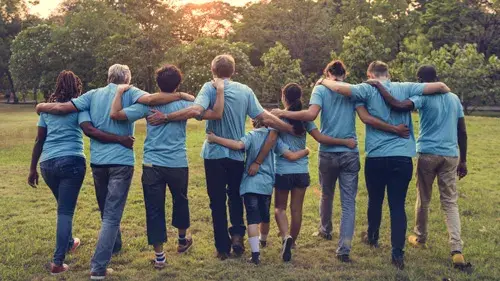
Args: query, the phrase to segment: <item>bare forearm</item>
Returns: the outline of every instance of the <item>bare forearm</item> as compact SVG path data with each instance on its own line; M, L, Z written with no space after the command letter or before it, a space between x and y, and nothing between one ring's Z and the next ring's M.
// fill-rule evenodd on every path
M37 138L35 142L35 144L33 148L32 153L30 168L32 170L36 170L37 165L43 149L43 143L45 143Z
M169 122L170 121L182 121L187 120L191 118L195 118L201 116L202 112L203 114L203 109L198 106L191 106L191 107L171 113L166 116Z
M467 158L467 138L468 138L466 133L462 133L464 134L459 134L458 138L458 142L460 153L460 161L462 162L466 162Z
M283 154L284 158L285 158L288 160L293 162L305 157L309 155L309 150L307 149L302 149L304 150L295 151L297 152L288 151Z
M291 134L295 133L293 131L293 126L289 124L284 122L277 117L273 115L266 111L263 112L263 113L256 117L265 125L265 126L270 127L282 132L286 132Z
M114 120L126 120L127 118L126 114L121 110L123 109L122 102L122 92L117 92L115 95L115 96L112 103L110 115L110 118Z
M352 94L350 86L350 84L345 83L331 80L327 79L323 79L321 83L321 85L325 86L326 87L335 92L347 97L350 97Z
M346 144L346 140L345 139L337 138L330 137L322 134L317 138L315 138L317 142L321 143L320 144L332 146L343 146Z
M240 141L233 140L219 137L215 135L212 141L213 142L228 148L232 150L240 150L244 149L244 144Z
M76 107L70 102L65 102L67 103L42 103L37 105L36 108L37 113L39 114L43 112L55 115L64 115L69 113L78 111Z
M105 132L100 130L96 128L89 122L85 122L80 125L85 135L102 143L120 143L121 141L122 136L120 136Z
M214 105L212 111L214 112L209 112L209 117L213 117L210 119L213 120L221 119L223 115L224 107L224 86L222 86L217 88L216 97L216 101ZM207 114L208 112L204 113Z
M161 93L154 93L156 94L151 94L145 95L138 99L138 103L151 106L167 104L182 99L182 94L180 93L167 94Z
M263 163L269 153L275 145L277 141L278 137L278 133L275 131L270 131L268 135L264 144L260 150L258 155L254 161L254 162L259 164L259 165Z
M314 121L318 115L308 110L303 110L301 111L285 111L283 112L283 116L284 118L307 122L308 121Z
M384 99L386 103L388 103L394 111L403 112L405 112L413 110L414 106L413 102L409 100L400 101L393 97L389 92L381 83L377 83L375 87L376 87Z

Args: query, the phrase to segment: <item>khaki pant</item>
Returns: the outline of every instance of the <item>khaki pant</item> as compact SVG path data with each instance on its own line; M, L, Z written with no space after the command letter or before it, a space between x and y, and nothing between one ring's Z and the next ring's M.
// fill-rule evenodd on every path
M433 183L436 177L438 178L438 183L442 210L445 212L447 229L449 234L449 242L451 247L451 251L462 251L463 245L461 238L461 226L457 202L458 196L456 185L456 172L459 160L458 157L449 157L427 154L419 154L417 165L417 197L415 214L416 220L414 231L421 243L425 243L427 238L428 231L427 230L429 205L431 200Z

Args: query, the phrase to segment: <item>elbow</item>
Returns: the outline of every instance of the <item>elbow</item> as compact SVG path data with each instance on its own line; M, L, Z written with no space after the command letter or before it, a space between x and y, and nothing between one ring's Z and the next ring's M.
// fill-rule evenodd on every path
M451 90L446 84L441 82L441 92L443 93L447 93L451 91Z
M110 117L111 119L116 121L120 120L120 116L118 112L112 112L110 115Z

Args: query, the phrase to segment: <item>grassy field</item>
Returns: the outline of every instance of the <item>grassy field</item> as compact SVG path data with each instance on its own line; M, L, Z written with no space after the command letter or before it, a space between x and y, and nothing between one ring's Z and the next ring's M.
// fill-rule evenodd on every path
M366 229L366 214L367 196L363 174L360 173L356 235L353 245L353 264L342 264L335 259L335 252L340 212L338 195L335 200L334 213L335 232L334 241L321 241L311 235L316 229L318 222L318 204L319 196L317 168L317 145L310 140L308 145L312 151L310 169L313 183L306 196L303 227L294 256L293 262L284 265L279 258L280 243L276 225L273 221L269 248L263 249L263 264L259 267L250 266L244 258L221 262L215 259L209 204L205 186L203 164L199 155L204 136L203 123L189 121L188 147L190 164L190 188L189 192L193 235L196 244L189 253L182 255L175 254L175 238L167 243L168 267L161 271L154 270L150 263L152 252L147 243L145 232L145 212L140 181L143 144L145 133L145 123L138 123L135 148L137 159L136 171L122 222L124 245L123 251L112 259L111 266L116 272L109 280L359 280L441 280L446 277L455 280L500 280L500 274L500 175L500 123L498 118L471 117L467 119L469 136L469 176L459 183L460 197L460 209L466 257L475 265L475 273L468 275L455 271L450 264L446 229L436 188L431 208L429 249L423 250L407 248L407 269L399 273L390 264L390 245L388 207L384 206L384 216L381 231L381 248L376 250L370 249L360 243L359 234ZM26 182L37 117L32 106L14 106L0 105L0 169L2 176L0 183L0 280L84 280L88 278L90 259L94 249L100 225L99 213L95 198L91 174L89 169L80 195L74 222L74 235L82 239L82 244L77 253L66 257L72 271L59 278L51 277L46 269L46 264L51 260L55 238L56 204L48 188L42 183L38 189L32 189ZM413 179L407 201L408 224L410 231L414 221L415 183ZM360 148L364 146L364 126L358 122L358 135L361 141ZM169 226L169 237L175 237L175 231ZM168 198L167 209L170 214L172 200ZM414 123L418 128L418 119L416 115ZM88 139L86 150L88 154Z

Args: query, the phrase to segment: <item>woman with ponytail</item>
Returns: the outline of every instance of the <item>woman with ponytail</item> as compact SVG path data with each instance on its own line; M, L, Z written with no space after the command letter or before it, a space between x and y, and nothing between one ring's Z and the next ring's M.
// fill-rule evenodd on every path
M291 251L298 237L300 231L302 219L302 210L305 193L307 188L310 184L310 178L308 168L308 156L294 161L290 161L281 156L277 152L276 157L275 196L275 217L283 240L282 259L287 262L291 260ZM357 146L354 139L347 140L341 139L337 139L321 134L313 122L306 122L284 118L284 121L290 123L294 129L294 135L286 133L280 132L277 148L278 151L286 149L293 151L298 151L306 148L306 131L319 142L331 145L344 145ZM299 112L303 109L302 98L302 89L297 83L290 83L283 87L282 92L282 102L287 112ZM286 211L290 194L291 223L289 227Z

